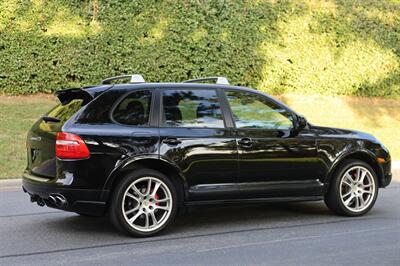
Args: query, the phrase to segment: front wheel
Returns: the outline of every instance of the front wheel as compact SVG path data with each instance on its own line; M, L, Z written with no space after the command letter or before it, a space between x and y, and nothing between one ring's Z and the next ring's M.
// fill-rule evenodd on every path
M335 173L331 181L331 185L327 194L325 197L325 202L329 209L340 215L351 216L360 216L368 212L374 206L378 193L378 182L376 174L370 166L362 161L358 160L347 160L339 166L339 168Z
M134 236L140 237L151 236L163 230L175 217L177 208L177 195L176 190L172 182L162 174L156 171L149 169L144 169L133 172L125 177L118 185L115 189L111 205L110 214L112 222L117 228Z

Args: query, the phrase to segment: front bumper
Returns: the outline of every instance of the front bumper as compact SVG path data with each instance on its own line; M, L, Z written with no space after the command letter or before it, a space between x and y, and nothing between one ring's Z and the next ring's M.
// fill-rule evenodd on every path
M392 173L386 173L383 177L381 181L381 186L382 188L386 187L391 183L392 177Z
M87 189L78 189L50 182L47 180L36 177L25 173L23 177L22 184L23 191L27 193L31 196L31 200L48 206L49 207L84 214L100 216L105 213L107 205L105 199L108 198L108 191ZM58 196L64 198L66 202L63 204L59 204L53 199Z
M384 188L385 187L386 187L391 183L392 179L391 166L391 162L390 157L388 157L385 163L381 164L381 170L382 172L380 180L380 187Z

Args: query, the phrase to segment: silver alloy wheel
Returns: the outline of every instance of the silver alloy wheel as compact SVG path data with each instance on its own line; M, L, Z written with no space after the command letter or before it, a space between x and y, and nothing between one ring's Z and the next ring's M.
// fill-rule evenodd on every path
M156 177L143 177L131 183L125 191L123 196L122 205L123 216L129 225L135 229L142 232L150 232L156 230L165 224L171 214L173 203L171 192L166 184Z
M368 208L373 201L375 193L376 187L374 179L370 171L366 168L362 166L354 166L346 171L342 177L340 183L340 197L342 202L347 209L353 212L361 212Z

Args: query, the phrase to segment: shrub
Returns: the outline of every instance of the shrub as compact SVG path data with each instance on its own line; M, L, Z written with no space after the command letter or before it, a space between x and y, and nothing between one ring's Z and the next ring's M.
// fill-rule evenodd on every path
M53 91L61 88L95 84L107 77L129 73L141 73L147 81L179 81L197 77L223 75L228 77L232 84L249 86L272 93L292 92L396 97L400 95L400 5L393 1L333 1L277 1L169 0L165 1L69 0L3 0L0 5L0 91L7 94L22 94Z

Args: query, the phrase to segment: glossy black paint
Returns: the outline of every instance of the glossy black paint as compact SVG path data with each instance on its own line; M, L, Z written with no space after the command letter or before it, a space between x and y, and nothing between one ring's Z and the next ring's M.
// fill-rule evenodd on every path
M253 130L246 129L242 130L237 130L238 139L239 161L239 182L262 182L266 184L273 182L288 182L288 185L283 187L281 191L276 191L273 195L290 196L300 195L305 196L321 194L322 190L316 191L312 189L302 191L301 189L293 190L289 183L296 184L294 183L302 184L303 181L315 181L327 173L322 167L322 163L317 156L317 150L316 139L309 133L302 132L295 136L290 136L290 132L282 132L267 130ZM268 196L271 194L266 188L259 191L260 196ZM241 144L240 140L246 138L252 139L250 144ZM252 191L248 189L248 196L251 197Z
M53 193L61 193L68 199L68 205L64 210L101 214L105 211L115 184L132 170L143 167L155 169L162 172L174 180L178 189L182 190L183 200L188 204L200 204L214 202L224 202L256 200L316 200L321 199L329 186L330 176L343 159L348 158L362 159L371 165L378 175L381 188L387 186L391 180L389 152L373 136L360 132L348 130L314 126L299 120L299 116L287 106L264 94L247 88L217 85L171 83L145 83L137 84L93 87L78 91L63 91L63 100L81 95L88 103L68 119L59 123L49 122L39 119L28 134L27 141L28 164L24 174L23 187L29 194L38 196L45 200ZM220 100L225 124L225 128L189 128L163 127L161 114L162 106L161 91L166 88L193 89L216 89ZM255 129L241 129L235 128L230 109L223 90L242 90L261 95L284 109L294 122L294 127L287 131ZM134 90L151 90L153 95L149 125L139 127L117 124L111 117L112 110L124 97ZM81 160L61 160L56 158L54 149L55 135L58 130L77 134L83 138L91 153L90 158ZM385 158L385 163L378 163L377 157ZM88 95L94 99L88 101Z
M238 170L236 140L230 129L186 128L160 128L160 157L174 165L181 171L181 175L185 178L186 185L190 188L197 185L203 184L207 184L211 186L218 186L218 184L231 183L235 183L238 181L237 176ZM165 140L172 137L177 139L180 143L176 144L165 143ZM191 199L204 199L203 195L189 193ZM221 196L216 194L214 195L209 195L210 199L215 199Z

